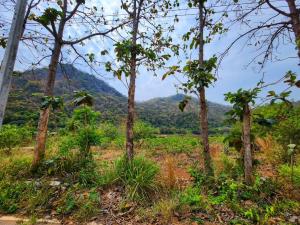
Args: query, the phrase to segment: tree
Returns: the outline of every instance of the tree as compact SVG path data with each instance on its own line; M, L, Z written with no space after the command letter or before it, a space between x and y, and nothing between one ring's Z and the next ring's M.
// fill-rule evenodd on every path
M255 99L260 91L260 88L255 88L251 90L244 90L240 89L234 93L229 92L225 94L225 100L233 104L233 109L227 113L234 119L239 119L242 123L242 133L243 149L244 169L245 181L248 185L252 184L253 180L253 163L251 145L251 110L250 103L255 104Z
M97 8L93 7L91 8L89 13L87 13L83 10L78 9L84 4L85 0L76 0L76 3L71 10L68 8L74 4L68 0L57 1L44 10L42 15L38 16L33 13L29 16L29 19L34 21L41 25L52 37L54 39L51 57L49 65L49 71L45 88L44 94L47 98L53 96L54 87L57 68L59 61L62 48L67 45L71 47L79 57L85 58L74 48L78 44L84 44L84 41L96 36L104 36L122 26L121 24L101 32L98 30L95 32L90 31L91 33L78 38L78 37L71 39L69 36L67 40L64 39L64 31L68 22L80 13L81 13L85 20L89 19L90 23L94 23L95 27L102 23L99 19L95 23L93 17ZM34 152L33 168L36 168L45 155L45 146L47 134L50 110L50 106L41 108L38 126L38 131L36 140L36 144ZM44 41L48 42L48 38Z
M212 165L212 161L209 150L208 118L207 113L208 109L206 99L205 89L209 87L216 79L213 73L213 71L216 67L217 58L214 56L204 61L204 46L212 41L213 36L220 34L226 31L223 27L222 20L225 15L225 12L216 23L212 18L214 11L212 7L207 8L205 5L206 0L189 0L187 5L191 8L196 6L198 10L198 16L197 25L191 27L189 31L183 36L183 40L187 43L189 42L189 46L190 50L197 49L198 53L198 59L188 61L182 70L187 76L187 81L182 83L181 89L183 89L185 93L195 93L199 98L199 103L200 111L199 116L201 131L201 137L203 145L203 153L206 173L210 176L214 174ZM169 72L165 74L164 78L168 75L173 74L177 71L180 71L178 66L173 66ZM187 104L189 99L184 99L179 106L182 111ZM188 45L184 43L184 49L187 50ZM205 36L205 32L208 32L207 36Z
M295 45L299 59L300 59L300 11L295 0L284 0L287 4L288 8L281 4L283 1L279 3L269 1L271 0L255 1L247 4L240 0L233 0L230 7L232 11L236 12L236 18L231 20L231 25L230 26L239 22L245 25L246 31L238 35L236 39L232 42L222 55L221 59L225 56L234 45L243 38L247 38L246 43L257 48L258 54L250 62L257 61L263 67L267 60L282 60L286 58L282 57L273 57L273 52L277 50L278 47L284 43L289 42L295 44ZM259 13L263 15L258 21L252 22L253 15L257 18ZM267 9L268 13L264 13ZM293 35L296 38L292 38Z
M175 53L179 52L177 47L171 44L172 38L164 36L164 32L175 29L171 26L165 29L160 24L156 22L156 17L165 16L170 8L178 5L177 0L174 1L172 5L170 0L159 1L155 0L139 0L127 0L122 2L122 9L125 10L129 17L130 21L130 29L129 33L130 37L116 43L115 46L116 57L121 66L117 67L112 66L111 62L107 62L106 67L107 71L113 71L115 76L121 79L123 74L127 78L129 78L128 97L128 110L126 126L126 152L127 160L131 161L134 156L134 133L135 101L135 90L138 68L142 66L149 71L155 71L165 65L165 61L169 59L171 55L163 52L166 48L170 49ZM140 26L143 22L143 30L141 31Z

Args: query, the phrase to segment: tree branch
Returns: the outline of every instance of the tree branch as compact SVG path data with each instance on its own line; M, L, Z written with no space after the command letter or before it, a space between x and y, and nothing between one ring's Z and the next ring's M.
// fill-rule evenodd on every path
M96 36L104 36L114 31L128 23L130 22L126 22L124 23L123 23L106 31L102 32L100 32L94 33L84 37L77 40L71 41L64 41L63 39L62 44L68 45L72 45L77 44L83 41Z
M273 5L271 4L269 0L265 0L267 4L268 4L270 8L274 10L280 14L284 15L285 16L289 17L292 15L290 14L285 12L279 9Z

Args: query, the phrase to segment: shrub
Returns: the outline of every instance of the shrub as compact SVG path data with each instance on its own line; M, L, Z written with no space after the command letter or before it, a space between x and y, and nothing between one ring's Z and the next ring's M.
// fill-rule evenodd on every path
M153 205L152 209L153 209L154 216L156 219L159 214L161 216L159 220L164 224L171 224L172 217L175 211L178 206L178 199L174 198L169 198L171 199L161 199Z
M200 193L200 189L197 187L188 187L185 191L181 193L179 199L179 203L181 206L185 206L187 205L191 207L193 209L199 209L202 205L203 207L203 201L202 197Z
M103 123L105 124L101 124L98 131L102 138L107 138L111 141L116 139L119 135L118 128L112 124L110 123Z
M78 220L83 222L88 220L99 213L100 205L100 194L93 189L83 192L79 190L72 188L71 187L64 195L59 202L56 210L59 214L64 215L68 215L72 213L75 217Z
M26 128L19 127L14 125L4 125L0 130L0 148L3 149L6 153L10 153L12 149L13 148L24 143L29 142L27 141L31 139L31 132Z
M241 164L242 163L240 163L224 154L222 154L221 157L222 162L223 166L223 170L222 170L221 174L230 177L228 178L236 179L242 176L243 174L243 168Z
M8 161L5 161L3 159L0 165L0 180L4 179L17 180L22 178L27 177L31 175L31 170L30 172L32 158L31 156L27 157L29 158L25 157L15 159L13 158Z
M100 113L98 112L93 111L90 107L86 106L82 106L74 110L73 113L72 118L67 122L67 126L69 130L74 131L84 126L95 126L98 121L100 117Z
M25 195L25 194L28 190L32 189L32 184L21 181L14 181L14 182L7 180L4 180L0 181L0 212L5 213L13 213L17 211L18 209L22 207L20 204Z
M148 160L143 157L136 157L131 161L128 162L124 156L115 162L115 167L116 181L120 182L125 188L127 195L129 199L150 199L150 193L157 190L157 184L155 179L159 171L158 166L151 161Z
M149 124L145 123L141 121L137 121L134 125L134 140L137 141L148 138L151 138L155 136L155 134L159 133L159 131L158 129L153 127Z
M90 148L91 146L100 144L101 137L100 137L95 128L91 126L86 126L88 127L83 127L79 129L75 137L75 139L77 142L79 149L83 156L88 156L90 153Z
M281 165L279 169L279 173L281 177L282 178L286 181L292 181L293 183L296 187L300 187L300 165L296 166L293 167L293 171L292 172L292 167L287 165Z

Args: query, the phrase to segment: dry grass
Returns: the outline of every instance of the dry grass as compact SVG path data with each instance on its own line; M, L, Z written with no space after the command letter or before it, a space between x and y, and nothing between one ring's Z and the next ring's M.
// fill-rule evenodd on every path
M165 173L164 180L167 187L171 188L175 188L177 185L177 178L175 174L176 165L175 161L173 157L166 157L165 162Z

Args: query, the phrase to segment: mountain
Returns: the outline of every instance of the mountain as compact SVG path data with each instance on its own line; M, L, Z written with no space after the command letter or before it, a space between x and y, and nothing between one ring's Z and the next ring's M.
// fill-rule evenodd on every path
M195 132L199 131L199 111L198 100L195 98L191 98L184 111L185 112L180 111L178 106L180 101L181 101L186 97L182 94L179 94L168 97L160 98L155 98L145 102L139 103L137 109L138 114L140 119L148 122L157 127L160 127L162 132L167 133L178 132L186 130L194 131ZM208 114L209 124L212 132L217 128L222 126L222 124L225 118L225 113L229 111L230 107L208 101Z
M52 115L50 127L55 125L63 126L68 116L71 112L72 106L70 103L75 90L86 90L94 96L94 106L96 110L101 112L102 119L117 122L126 117L127 103L127 98L115 89L93 75L83 72L70 65L63 65L63 68L59 67L57 73L54 94L63 97L66 107L65 112L55 111ZM39 107L41 103L41 99L48 70L47 68L34 69L36 70L26 71L13 77L11 91L9 96L7 109L4 122L17 124L34 123L36 125L39 114ZM184 98L184 95L179 94L169 97L152 99L144 102L140 102L136 104L138 118L160 128L162 132L168 133L177 132L184 130L199 131L198 120L198 112L197 99L192 98L186 108L185 112L181 112L178 107L179 102ZM209 112L208 110L210 126L215 128L221 126L224 119L224 113L229 110L229 106L208 102Z
M94 96L94 108L102 113L101 118L114 120L119 117L126 114L127 102L127 98L103 81L90 74L81 71L70 65L63 65L63 67L58 67L55 84L54 95L63 97L65 103L66 109L72 108L71 101L73 97L73 92L76 90L86 90ZM39 114L39 108L41 104L41 95L42 97L48 70L47 68L42 68L29 71L26 71L17 76L13 76L12 85L8 101L4 122L9 123L23 124L29 121L37 121ZM53 116L60 117L66 117L66 114L59 112L55 112ZM69 113L70 109L65 111Z

